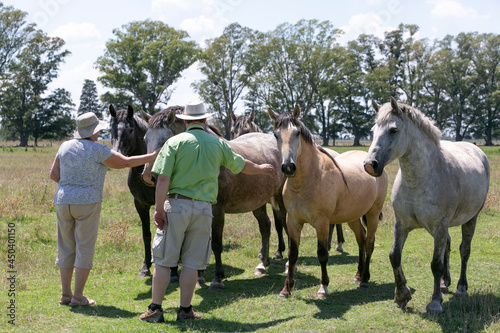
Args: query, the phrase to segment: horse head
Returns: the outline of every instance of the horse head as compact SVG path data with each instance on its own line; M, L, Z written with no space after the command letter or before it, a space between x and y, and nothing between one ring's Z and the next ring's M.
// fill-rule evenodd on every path
M274 122L274 135L277 140L278 149L281 151L282 157L282 172L289 178L295 176L297 169L297 161L301 145L301 133L309 143L313 143L312 136L299 119L300 115L300 108L297 104L292 112L288 112L277 114L269 108L268 111L270 117Z
M244 115L237 116L231 111L231 117L233 121L233 125L231 129L231 134L233 139L245 134L252 132L263 132L254 122L255 116L255 112L253 109L251 113L248 117Z
M372 129L373 133L373 140L364 163L364 168L366 172L375 177L381 176L386 165L403 155L407 150L409 142L406 133L405 113L402 109L403 105L398 103L392 96L389 102L381 106L372 99L372 105L377 114L377 119L375 124Z
M145 153L145 148L143 138L147 125L142 119L134 115L134 110L132 106L128 105L127 109L116 110L111 104L109 110L111 117L111 138L112 148L116 151L126 156L136 155Z

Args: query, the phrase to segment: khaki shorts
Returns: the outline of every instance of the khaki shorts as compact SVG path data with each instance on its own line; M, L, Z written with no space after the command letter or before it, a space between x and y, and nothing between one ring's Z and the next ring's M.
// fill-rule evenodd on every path
M57 222L57 256L55 265L61 268L71 268L75 267L87 269L91 269L93 265L93 260L101 208L101 203L95 203L91 204L56 204Z
M181 259L183 266L197 270L204 270L208 264L210 258L211 250L212 205L208 202L200 201L189 199L180 199L170 198L166 200L164 207L167 215L168 224L161 232L158 228L153 241L153 262L158 265L166 267L176 267Z

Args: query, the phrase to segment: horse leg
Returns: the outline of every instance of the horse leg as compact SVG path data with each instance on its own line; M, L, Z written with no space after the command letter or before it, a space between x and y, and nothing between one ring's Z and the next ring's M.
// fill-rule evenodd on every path
M317 255L321 268L321 283L320 288L317 293L319 298L325 298L329 296L327 288L329 284L329 279L327 271L328 255L328 240L331 234L330 232L333 228L330 227L334 225L329 225L327 220L319 221L318 226L316 230L318 242L317 247Z
M441 279L443 278L443 274L445 270L444 260L446 249L448 234L447 225L449 224L444 221L440 221L440 225L436 230L434 236L434 250L431 265L432 272L434 277L434 289L431 302L426 306L427 313L435 315L438 315L442 313L442 308L441 304L443 300L441 289Z
M300 221L290 221L290 215L287 215L287 224L289 243L288 258L289 258L288 262L289 266L287 273L287 276L285 281L285 285L279 295L279 298L286 298L290 296L294 285L294 275L296 271L296 265L298 257L298 248L299 250L301 232L303 225Z
M476 216L466 223L462 225L462 241L460 246L461 264L461 271L459 280L457 286L457 291L455 295L460 297L464 296L468 296L467 290L468 286L466 275L468 259L469 259L471 247L471 243L475 230L477 218L477 214Z
M285 249L285 244L283 235L283 231L286 221L285 213L284 215L280 210L277 210L273 208L273 213L275 224L275 228L277 232L278 238L278 249L274 255L272 260L279 260L283 259L283 253Z
M364 270L365 264L365 254L366 234L365 230L360 221L360 219L349 222L348 223L349 228L353 231L358 245L358 267L353 282L357 282L361 281L361 274Z
M147 277L151 276L150 269L152 260L151 255L151 234L149 205L144 205L138 200L134 198L134 204L139 216L141 220L142 229L142 233L144 248L144 263L139 273L139 277Z
M261 238L261 248L258 257L260 261L259 265L255 268L254 275L263 275L268 274L266 267L269 266L269 243L270 235L271 223L266 211L266 205L264 205L259 208L253 211L252 212L258 221Z
M451 280L449 268L449 259L451 247L451 238L449 234L449 232L447 236L447 241L445 249L444 262L444 269L443 276L440 283L440 288L442 293L448 293L448 288L451 284Z
M394 230L394 239L392 248L389 255L390 261L392 266L395 279L395 297L394 302L398 304L401 309L405 309L407 304L411 299L411 295L410 288L406 284L406 280L402 269L401 264L402 251L409 232L406 228L404 228L402 223L396 215Z
M276 230L278 235L278 249L274 256L273 255L273 260L279 260L283 259L283 253L285 250L285 244L283 236L283 228L287 234L286 223L286 209L284 205L281 192L280 191L279 195L274 196L271 201Z
M216 291L221 290L225 287L221 280L224 278L224 270L223 270L221 257L223 244L223 229L225 221L224 218L224 208L217 204L212 206L213 219L212 222L212 250L214 255L215 261L215 276L210 285L209 290Z
M359 288L362 289L369 289L370 272L369 268L372 254L374 250L375 238L375 234L377 230L379 222L381 218L381 214L378 210L374 212L369 212L362 218L365 219L367 229L365 251L365 264L362 272L360 285Z
M343 234L342 224L336 224L335 226L337 234L337 245L335 249L336 252L342 253L344 252L343 247L343 243L345 243L344 237Z

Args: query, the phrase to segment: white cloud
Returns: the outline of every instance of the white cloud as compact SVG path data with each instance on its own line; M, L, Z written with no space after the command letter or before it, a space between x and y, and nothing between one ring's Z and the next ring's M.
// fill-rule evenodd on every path
M173 7L175 7L184 10L190 10L192 2L193 1L179 0L153 0L152 3L152 10L155 11L167 11Z
M79 100L80 96L83 85L85 79L89 79L92 80L98 84L97 79L99 72L95 69L91 60L86 60L71 68L66 68L60 71L59 77L51 84L50 89L63 88L70 92L73 100L78 108ZM104 92L98 87L98 94L103 94ZM67 65L63 66L66 67Z
M395 30L396 28L385 24L384 20L378 15L373 13L368 13L364 14L359 14L355 15L350 18L347 26L340 27L344 34L339 41L342 44L355 39L361 34L371 34L375 36L380 38L384 38L384 32Z
M95 25L90 23L76 23L72 22L61 26L54 31L49 35L53 36L57 36L63 39L68 43L73 42L71 43L79 42L91 39L97 39L101 38L101 34Z
M478 13L475 9L471 7L467 7L463 6L460 2L453 0L429 0L428 2L435 5L431 11L431 15L439 17L446 17L448 16L462 18L468 17L473 18L478 18Z

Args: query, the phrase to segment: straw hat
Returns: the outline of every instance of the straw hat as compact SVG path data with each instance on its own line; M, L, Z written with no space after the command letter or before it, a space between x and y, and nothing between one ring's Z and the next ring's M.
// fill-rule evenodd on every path
M205 107L203 103L199 101L194 101L196 102L190 102L185 106L184 113L182 114L177 114L176 116L181 119L188 120L197 120L211 117L214 114L210 113L206 113Z
M79 116L76 121L77 125L77 128L74 133L74 138L79 139L89 138L90 137L99 131L103 129L108 129L108 125L105 121L100 121L97 117L93 112L88 112Z

